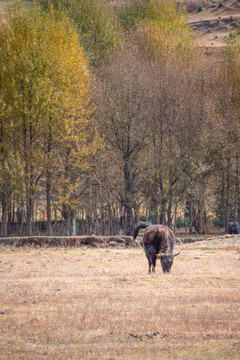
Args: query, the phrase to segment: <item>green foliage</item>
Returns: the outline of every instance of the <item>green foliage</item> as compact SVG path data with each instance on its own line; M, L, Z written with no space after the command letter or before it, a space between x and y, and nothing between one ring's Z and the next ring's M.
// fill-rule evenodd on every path
M137 24L145 19L146 19L148 11L147 12L149 5L150 7L150 0L132 0L131 2L130 0L130 4L122 4L118 11L118 16L120 20L124 27L128 29L129 28L136 27Z
M67 11L69 16L73 19L81 36L81 42L87 54L91 64L95 66L99 65L102 61L110 59L114 51L122 47L123 43L123 34L120 25L111 5L109 4L107 0L63 0L59 2L54 0L52 3L58 8L60 6L64 7Z
M223 1L220 1L218 7L220 8L224 6L224 5Z
M203 5L201 4L199 4L197 10L199 12L203 11Z
M223 218L216 218L214 219L213 220L213 225L217 227L224 227L225 225L224 226L224 222Z
M216 202L214 209L213 208L215 216L213 220L213 225L219 227L223 227L225 226L224 222L223 209L223 204L222 200L219 200L219 198ZM230 206L229 209L229 222L234 221L234 210L232 206Z
M180 217L176 219L176 227L179 228L185 227L189 226L189 218L180 218Z
M236 37L237 36L236 33L232 32L230 32L229 35L230 38L232 39Z
M140 1L132 0L129 5L123 5L123 7L119 9L119 17L125 28L132 28L136 30L136 36L138 43L143 51L147 52L147 56L163 56L164 52L168 56L171 51L175 49L183 49L191 44L192 44L194 38L193 31L189 28L187 15L183 6L182 6L174 0L169 1L165 0L160 1L156 0L142 0Z
M233 31L229 33L229 37L230 43L232 39L233 40L237 38L240 34L240 33L239 29L238 31Z

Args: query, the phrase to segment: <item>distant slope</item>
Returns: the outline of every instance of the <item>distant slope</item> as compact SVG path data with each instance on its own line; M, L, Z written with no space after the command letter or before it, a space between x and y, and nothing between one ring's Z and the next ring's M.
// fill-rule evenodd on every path
M236 1L226 1L216 5L210 3L204 7L202 11L197 10L190 14L189 23L191 27L199 33L203 43L207 47L221 47L225 45L225 41L231 37L240 37L240 2Z

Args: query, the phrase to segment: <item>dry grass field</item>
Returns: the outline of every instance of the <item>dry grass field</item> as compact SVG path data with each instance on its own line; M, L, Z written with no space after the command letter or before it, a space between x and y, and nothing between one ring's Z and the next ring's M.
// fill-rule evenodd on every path
M240 240L233 242L220 240L206 245L202 242L177 246L176 250L182 249L181 253L175 260L171 274L163 275L159 263L154 275L147 274L147 261L142 249L136 248L125 249L113 248L107 249L85 248L21 248L1 247L0 255L0 359L9 360L73 359L104 360L152 360L183 359L190 360L217 359L239 359L240 349Z

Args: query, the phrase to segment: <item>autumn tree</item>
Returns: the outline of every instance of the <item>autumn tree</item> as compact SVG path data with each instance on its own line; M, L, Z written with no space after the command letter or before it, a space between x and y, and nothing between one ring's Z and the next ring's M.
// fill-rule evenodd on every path
M168 219L168 225L172 227L172 217L175 192L180 192L178 185L184 171L187 166L186 162L187 150L185 145L186 141L186 123L187 115L183 115L184 109L183 103L187 104L188 110L193 104L185 101L182 96L192 93L189 84L193 84L188 67L194 51L197 46L192 30L188 26L187 16L183 7L174 1L166 1L148 0L136 1L132 0L118 9L119 17L125 28L134 30L132 36L139 50L140 55L148 62L151 68L146 86L149 94L149 127L151 131L152 146L151 159L148 159L148 167L150 171L147 176L146 181L147 185L144 192L149 200L154 222L164 223L166 214Z
M52 177L57 174L58 181L62 178L59 184L57 200L62 207L64 213L69 212L76 200L72 195L76 190L77 176L72 176L69 166L74 163L74 168L79 170L87 167L88 157L95 149L94 130L90 127L89 87L90 75L87 62L76 29L64 13L51 9L47 12L42 12L39 6L35 5L30 7L18 6L13 8L8 15L8 25L1 32L1 88L1 98L4 112L8 117L2 116L3 122L10 119L9 141L15 144L22 172L22 189L25 189L25 197L27 213L27 233L32 234L33 208L34 197L40 179L45 177L48 221L48 233L51 233L51 201Z
M173 0L170 1L166 0L132 0L119 7L117 13L121 22L126 29L130 30L134 30L134 35L142 52L145 52L149 58L156 57L163 59L169 56L169 54L177 49L183 51L191 45L192 47L194 36L193 32L188 25L188 18L184 6Z
M218 182L217 202L221 209L218 213L218 217L227 229L227 225L230 220L240 221L240 215L239 182L239 139L240 135L239 128L240 84L240 48L239 43L234 41L227 44L218 57L216 82L217 82L218 91L215 96L215 102L217 106L215 127L215 131L218 136L218 150L216 153L216 160L219 165L216 172L216 178Z
M111 4L106 0L63 0L59 1L53 0L49 2L44 0L40 2L45 5L45 8L52 4L57 8L62 7L66 9L68 14L74 21L81 36L81 41L91 65L98 66L104 62L102 61L110 60L116 50L121 48L124 42L124 35L120 25Z
M106 145L106 149L110 151L111 160L114 165L118 167L118 182L119 190L118 199L125 210L126 221L125 230L125 234L131 234L133 223L133 212L136 207L137 195L139 183L139 175L142 170L141 157L141 153L148 140L149 128L147 93L145 86L146 76L146 70L144 64L138 59L138 55L136 49L132 50L127 50L118 55L108 67L103 68L100 74L101 84L101 95L98 106L100 110L98 114Z

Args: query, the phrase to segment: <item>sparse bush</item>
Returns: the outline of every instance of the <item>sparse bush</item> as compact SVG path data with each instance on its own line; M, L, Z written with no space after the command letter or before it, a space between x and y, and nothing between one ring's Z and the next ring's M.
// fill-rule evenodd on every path
M147 17L148 7L149 3L144 0L138 1L134 0L127 4L122 5L124 6L119 7L118 16L121 22L125 28L129 28L134 27L141 21L145 19Z
M217 227L224 227L224 223L223 219L217 218L216 217L213 221L213 225Z
M189 218L185 218L187 217L183 218L177 218L176 222L176 226L177 228L181 228L184 227L189 226Z
M220 8L224 6L224 5L223 1L220 1L219 4L218 8L219 7Z
M201 12L203 10L203 6L204 5L200 4L198 6L198 10L197 8L198 12Z
M230 32L229 36L232 40L233 39L238 35L234 32Z
M198 7L201 5L202 6L202 10L200 10L201 12L206 5L207 5L205 0L186 0L186 11L190 13L197 11L198 11Z

